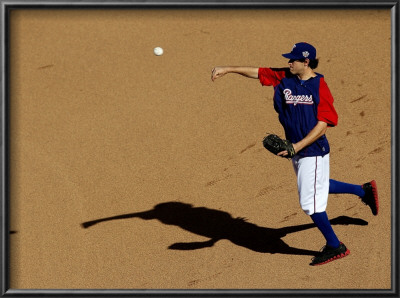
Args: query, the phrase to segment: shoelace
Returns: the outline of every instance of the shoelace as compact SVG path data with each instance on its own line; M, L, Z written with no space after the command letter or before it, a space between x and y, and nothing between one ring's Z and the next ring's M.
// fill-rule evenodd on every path
M320 255L324 252L327 247L327 245L324 245L319 251L319 255L312 258L312 260L314 260Z

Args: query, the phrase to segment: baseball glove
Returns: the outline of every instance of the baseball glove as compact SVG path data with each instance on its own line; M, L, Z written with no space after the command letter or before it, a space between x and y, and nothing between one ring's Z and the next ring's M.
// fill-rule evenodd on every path
M291 142L287 140L282 139L278 136L274 134L268 134L263 140L263 146L272 153L276 155L280 152L285 151L285 149L288 153L288 155L282 157L288 158L292 158L295 154L295 151Z

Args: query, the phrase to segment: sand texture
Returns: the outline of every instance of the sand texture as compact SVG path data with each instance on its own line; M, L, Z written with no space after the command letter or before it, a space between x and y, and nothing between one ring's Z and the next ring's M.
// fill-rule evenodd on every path
M21 10L10 13L9 190L10 210L10 287L18 289L323 289L391 289L391 15L389 10L341 10L219 9ZM350 257L322 266L309 266L312 255L324 245L324 238L299 206L294 172L290 161L273 156L261 146L266 131L283 135L272 101L273 87L261 87L259 81L232 74L211 82L211 71L214 66L229 65L279 67L287 66L287 60L280 55L289 52L295 42L306 41L316 46L320 64L316 72L322 73L335 99L335 107L339 115L339 125L326 132L331 146L331 178L357 184L376 179L380 197L380 214L376 216L353 195L330 195L327 213L339 238L351 251ZM162 56L154 56L153 49L159 45L165 50Z

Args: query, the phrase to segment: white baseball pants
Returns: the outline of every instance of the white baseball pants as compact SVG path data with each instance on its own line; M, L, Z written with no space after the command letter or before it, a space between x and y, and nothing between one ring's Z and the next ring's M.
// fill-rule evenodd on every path
M315 213L324 212L327 206L329 191L329 169L330 165L329 160L329 153L324 156L304 157L295 156L292 160L293 165L297 178L297 182L300 206L307 215L311 215Z

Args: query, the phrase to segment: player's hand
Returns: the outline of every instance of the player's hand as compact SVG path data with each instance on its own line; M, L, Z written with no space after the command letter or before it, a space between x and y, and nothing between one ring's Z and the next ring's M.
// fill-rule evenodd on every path
M212 70L211 80L214 81L218 78L221 77L227 73L226 68L222 67L214 67Z
M299 146L296 142L296 144L292 144L295 154L299 151ZM288 151L286 150L284 151L282 151L276 154L279 156L286 156L288 155Z
M276 154L279 156L287 156L288 154L289 153L285 150L286 151L282 151Z

